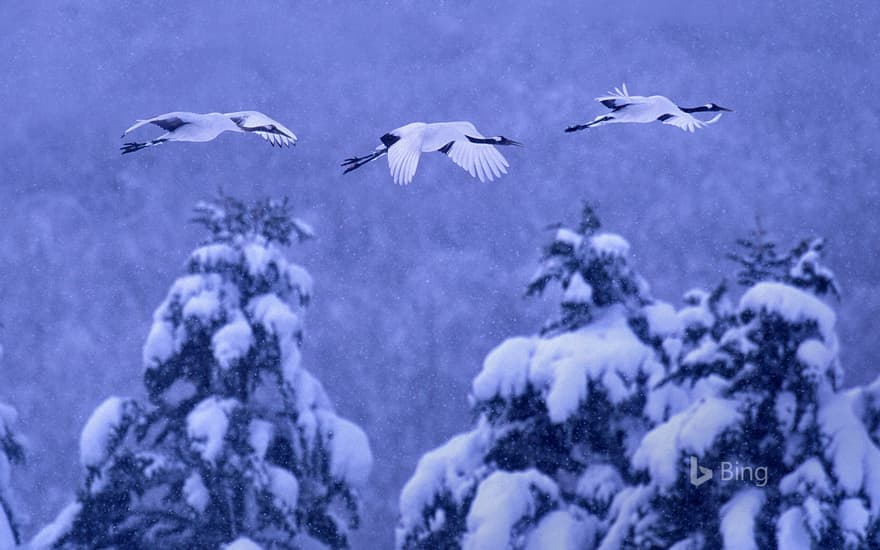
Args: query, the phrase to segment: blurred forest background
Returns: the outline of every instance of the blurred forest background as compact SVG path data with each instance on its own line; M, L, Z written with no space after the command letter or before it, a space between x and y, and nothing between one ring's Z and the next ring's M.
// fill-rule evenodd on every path
M867 1L746 2L432 2L87 3L58 1L6 2L0 8L0 103L4 111L0 161L0 339L6 351L0 374L0 397L20 410L18 429L28 437L28 464L14 475L30 535L70 500L79 480L78 436L89 413L108 395L141 392L141 349L155 309L203 234L188 221L194 203L222 189L240 198L289 195L298 215L314 225L319 239L291 249L290 256L315 276L315 297L309 313L303 365L322 380L340 413L361 425L370 435L377 462L365 498L366 518L356 544L363 549L391 546L399 490L421 455L468 425L467 392L485 354L507 336L535 333L550 311L547 303L522 297L550 223L576 220L582 198L593 202L608 227L633 243L633 262L659 296L673 302L691 286L711 286L734 269L724 257L759 218L785 250L799 237L818 235L828 238L828 259L844 290L838 327L849 384L875 378L880 312L879 242L880 4ZM425 156L412 186L394 186L384 160L343 177L337 164L350 155L371 152L384 132L411 121L471 120L487 135L501 134L523 142L526 148L506 151L511 175L483 185L440 156ZM175 110L231 111L259 109L288 126L301 138L296 149L274 150L257 138L228 134L209 144L173 144L120 157L120 133L135 120ZM662 125L618 125L566 136L566 125L589 120L604 110L591 99L625 80L633 94L664 94L686 107L713 101L737 111L693 135Z

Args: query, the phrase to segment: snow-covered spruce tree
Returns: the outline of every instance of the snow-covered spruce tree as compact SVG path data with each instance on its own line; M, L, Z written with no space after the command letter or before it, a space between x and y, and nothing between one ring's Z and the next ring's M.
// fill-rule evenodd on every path
M17 413L13 407L0 402L0 549L14 548L21 543L20 527L15 514L15 500L10 487L11 464L24 462L24 447L21 439L12 428L17 419ZM0 362L3 357L3 348L0 344Z
M156 548L217 549L229 544L229 548L299 548L306 536L334 549L348 547L348 531L358 525L358 500L355 487L365 481L373 461L365 433L354 424L336 415L321 384L300 365L303 308L309 301L312 283L306 270L286 260L281 247L311 234L307 226L290 217L287 201L264 200L250 206L222 195L217 201L199 204L196 218L210 230L209 240L189 257L185 275L177 280L156 312L144 350L144 380L150 402L111 396L95 410L83 429L80 446L85 478L75 501L35 537L32 547L152 549Z
M666 337L679 329L673 307L653 301L643 280L631 268L627 259L629 244L617 235L599 232L600 225L590 207L585 207L581 225L576 229L559 227L529 288L529 293L543 293L553 282L561 286L560 313L536 336L511 338L489 353L472 387L472 401L477 418L475 427L423 456L401 495L397 547L404 549L580 549L593 547L606 534L606 518L617 494L633 483L630 456L649 427L667 416L668 395L654 402L646 390L666 376L664 355L681 347Z
M751 284L739 301L734 318L719 339L708 338L681 359L680 369L701 385L701 395L692 395L693 403L647 434L632 459L633 467L648 472L650 480L637 488L611 528L621 534L619 548L735 549L876 548L880 542L880 449L877 445L875 388L842 391L834 312L816 294L837 293L832 273L820 263L821 241L812 240L795 247L769 281L752 281L740 274L741 281ZM714 479L702 479L701 467L713 469Z

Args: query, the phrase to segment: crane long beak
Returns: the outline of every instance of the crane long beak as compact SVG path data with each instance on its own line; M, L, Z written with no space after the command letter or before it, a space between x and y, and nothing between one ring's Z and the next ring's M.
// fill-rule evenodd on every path
M725 112L735 112L731 109L730 109L718 106L718 109Z

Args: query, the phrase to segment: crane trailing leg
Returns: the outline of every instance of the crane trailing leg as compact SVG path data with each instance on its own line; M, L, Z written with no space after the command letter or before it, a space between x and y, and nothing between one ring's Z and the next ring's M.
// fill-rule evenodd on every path
M366 156L349 158L342 162L341 166L347 167L344 172L344 174L352 171L370 162L379 158L387 153L387 147L383 147Z
M610 115L603 115L598 117L592 121L586 124L574 125L569 127L565 129L565 132L573 132L583 130L591 127L611 120L616 118Z
M167 139L157 139L147 142L133 142L125 143L120 149L123 155L130 153L149 147L159 145L167 141Z

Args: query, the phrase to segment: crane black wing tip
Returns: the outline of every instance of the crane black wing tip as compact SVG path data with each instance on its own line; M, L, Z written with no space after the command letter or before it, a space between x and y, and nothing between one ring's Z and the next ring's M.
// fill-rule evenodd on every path
M587 127L583 125L575 125L567 127L564 131L566 133L571 133L582 130Z

